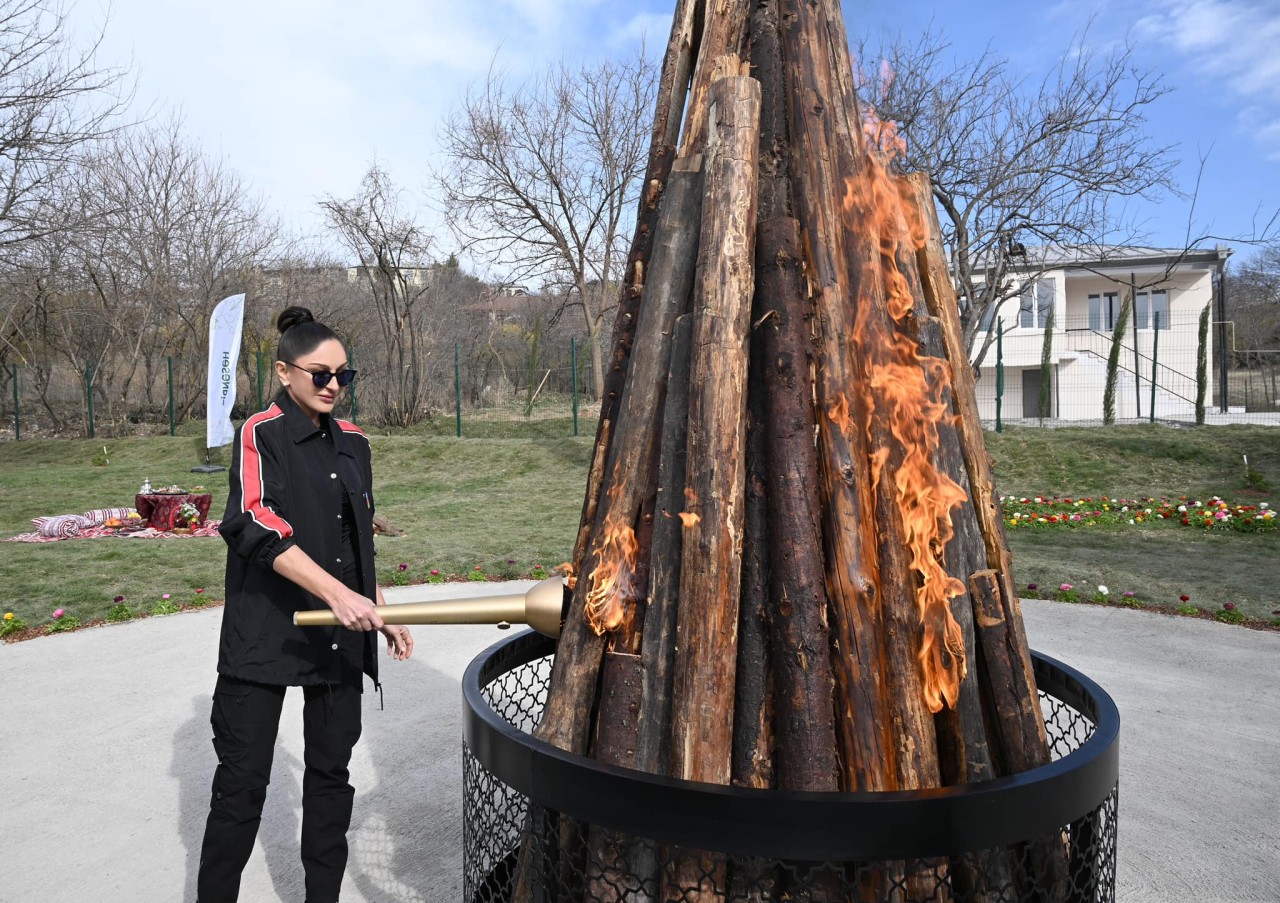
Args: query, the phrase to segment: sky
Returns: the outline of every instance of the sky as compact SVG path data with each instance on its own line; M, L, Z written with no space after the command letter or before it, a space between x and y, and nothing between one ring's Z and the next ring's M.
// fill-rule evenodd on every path
M145 0L66 0L73 29L82 42L102 31L98 64L128 68L135 82L134 113L159 119L179 115L191 140L245 178L290 233L315 236L324 228L316 203L325 196L351 197L374 160L427 209L433 172L443 167L435 136L468 87L483 81L492 66L517 79L558 60L572 63L633 54L643 40L657 54L665 44L676 0L222 0L218 4ZM1280 28L1280 0L1133 0L1120 4L1086 0L917 2L913 0L844 0L845 21L851 35L914 34L931 27L945 33L959 56L976 55L989 48L1034 83L1082 41L1099 53L1130 42L1138 66L1160 75L1173 90L1149 110L1151 140L1177 146L1178 178L1187 194L1194 189L1201 157L1207 154L1194 211L1186 196L1135 209L1156 245L1181 246L1187 231L1226 242L1258 236L1280 204ZM453 242L440 226L438 245L446 255ZM1235 243L1243 257L1249 246Z

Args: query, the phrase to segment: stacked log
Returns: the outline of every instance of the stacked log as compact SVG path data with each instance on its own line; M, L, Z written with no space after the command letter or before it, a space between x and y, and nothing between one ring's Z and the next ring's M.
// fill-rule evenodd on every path
M927 789L1010 775L1049 761L1044 729L956 306L927 178L894 171L894 129L859 110L838 0L679 0L663 69L647 174L573 563L574 589L538 736L562 748L625 767L696 781L806 791ZM601 834L584 849L593 898L607 899L624 871L717 896L726 892L722 867L705 856L663 877L646 873L645 850L620 848ZM1047 838L1021 860L1052 872L1061 856L1059 838ZM967 900L985 898L958 862L950 875ZM982 871L1012 876L1013 864L991 860Z

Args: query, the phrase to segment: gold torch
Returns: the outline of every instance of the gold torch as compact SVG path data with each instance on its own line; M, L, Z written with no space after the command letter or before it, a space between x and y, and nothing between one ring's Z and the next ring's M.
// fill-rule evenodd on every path
M495 624L504 629L515 623L526 624L543 634L555 638L559 636L567 607L568 597L564 578L553 577L540 582L524 593L519 593L385 605L378 607L378 613L386 625L465 624ZM340 626L333 611L321 609L294 612L293 621L296 626Z

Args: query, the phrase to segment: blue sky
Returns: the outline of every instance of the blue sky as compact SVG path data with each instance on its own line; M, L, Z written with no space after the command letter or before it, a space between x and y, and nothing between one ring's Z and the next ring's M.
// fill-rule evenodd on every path
M655 51L665 43L675 0L619 3L608 0L378 0L224 0L216 5L142 0L110 0L109 8L79 0L70 10L77 31L85 36L106 24L99 62L130 67L137 77L137 106L161 117L177 110L193 140L245 177L291 230L313 234L321 228L315 202L324 195L350 196L375 157L411 193L426 194L439 124L469 84L484 78L493 60L515 77L551 61L629 54L645 34ZM844 0L846 24L851 33L917 32L931 25L946 32L959 54L989 47L1034 81L1058 59L1092 16L1088 42L1099 50L1128 39L1135 47L1138 65L1158 71L1175 90L1150 111L1152 139L1179 145L1180 177L1190 191L1202 152L1208 154L1193 230L1227 239L1255 234L1280 204L1280 4L1275 0L1130 0L1125 4L1081 2ZM1187 227L1189 201L1172 198L1141 210L1155 243L1178 245Z

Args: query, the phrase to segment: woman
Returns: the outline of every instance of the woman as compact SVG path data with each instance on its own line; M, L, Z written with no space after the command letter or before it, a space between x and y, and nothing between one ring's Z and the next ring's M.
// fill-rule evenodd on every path
M348 781L348 762L361 730L362 674L368 674L378 689L375 630L384 633L389 654L398 661L411 657L414 643L406 627L384 625L374 605L386 602L375 582L371 458L368 438L354 425L330 416L342 389L354 379L342 342L303 307L289 307L277 317L280 334L275 372L282 388L270 408L249 418L237 432L233 448L228 506L220 531L228 546L224 611L211 719L218 761L198 874L199 903L220 903L237 899L242 870L252 850L263 808L285 687L304 688L304 761L301 851L308 903L337 902L347 859L347 841L354 791ZM291 623L294 611L328 606L335 612L342 628L298 628Z

